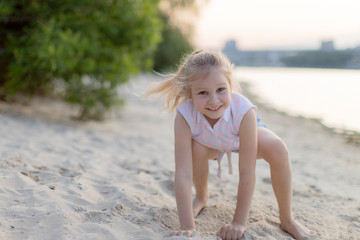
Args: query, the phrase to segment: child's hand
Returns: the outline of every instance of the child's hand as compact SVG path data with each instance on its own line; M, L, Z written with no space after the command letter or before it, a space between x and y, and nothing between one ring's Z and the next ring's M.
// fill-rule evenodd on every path
M240 239L244 233L246 229L245 230L245 226L235 222L233 222L233 223L225 225L218 231L217 236L224 240L227 240Z
M170 238L172 236L181 236L192 237L193 235L196 231L194 230L178 230L180 231L175 231L170 234Z

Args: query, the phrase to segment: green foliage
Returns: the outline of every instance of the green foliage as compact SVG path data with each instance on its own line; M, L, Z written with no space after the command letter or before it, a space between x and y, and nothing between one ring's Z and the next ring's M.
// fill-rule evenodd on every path
M330 52L322 51L304 51L297 54L298 55L286 57L282 59L286 66L291 67L303 67L326 68L341 68L345 67L347 63L351 60L352 56L352 52L342 51L328 51Z
M158 5L159 0L84 0L80 1L74 0L51 1L33 0L0 1L0 72L1 70L0 85L7 97L20 92L31 95L51 91L54 86L54 80L62 81L65 89L63 97L73 103L79 103L82 107L81 117L97 117L102 114L116 102L116 86L127 81L130 75L145 69L150 69L152 65L151 57L160 39L160 34L162 23L159 16Z
M188 52L193 48L185 35L181 31L178 27L170 25L169 22L168 15L162 14L162 18L165 23L167 23L164 28L162 32L162 41L159 45L155 53L154 58L154 70L158 72L166 70L174 70L179 61L184 54Z
M180 60L183 55L193 50L193 46L189 40L193 32L193 21L189 21L189 19L194 19L198 12L209 0L162 0L160 5L161 11L161 18L164 23L164 27L161 34L162 40L157 49L154 56L154 70L158 72L167 71L175 71Z

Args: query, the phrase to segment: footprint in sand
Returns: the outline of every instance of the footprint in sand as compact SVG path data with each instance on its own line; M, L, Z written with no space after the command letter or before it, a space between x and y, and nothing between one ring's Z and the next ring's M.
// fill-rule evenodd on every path
M267 184L271 184L271 179L272 178L266 177L262 179L263 182Z
M76 172L66 168L62 167L60 167L59 174L65 177L73 177L71 178L79 176L82 174L80 172Z
M174 181L172 180L163 180L165 181L161 181L159 184L164 191L168 194L172 196L174 196L174 189L175 189L174 185Z

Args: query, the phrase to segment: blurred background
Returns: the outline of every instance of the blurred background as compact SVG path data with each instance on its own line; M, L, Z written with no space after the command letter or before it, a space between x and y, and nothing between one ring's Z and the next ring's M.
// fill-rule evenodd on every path
M102 119L108 110L121 104L117 90L118 86L129 81L134 75L153 71L167 73L175 70L181 56L195 48L223 51L236 67L234 77L249 84L252 90L262 101L291 114L319 119L329 127L353 133L360 130L360 70L360 0L296 0L292 1L280 0L267 1L263 0L121 0L106 1L86 0L47 1L34 0L0 1L0 100L9 102L16 101L21 97L42 96L62 98L73 104L80 105L79 119Z
M260 97L261 101L288 113L318 119L327 126L341 132L345 129L351 134L360 130L360 70L360 17L357 13L360 9L360 2L353 0L288 1L284 0L264 1L258 0L252 1L212 0L203 7L195 24L196 28L193 38L194 43L200 48L221 49L237 67L234 76L241 80L251 84L251 89Z

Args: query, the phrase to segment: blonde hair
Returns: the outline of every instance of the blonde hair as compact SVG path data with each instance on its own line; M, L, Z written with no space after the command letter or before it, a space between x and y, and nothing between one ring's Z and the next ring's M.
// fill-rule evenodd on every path
M225 55L219 51L196 50L182 58L181 65L176 73L167 75L168 78L161 82L155 84L145 95L145 98L153 94L158 93L166 97L165 105L164 109L173 111L191 97L191 84L193 80L206 78L212 69L217 69L223 72L229 83L231 90L235 89L232 79L232 74L233 66Z

